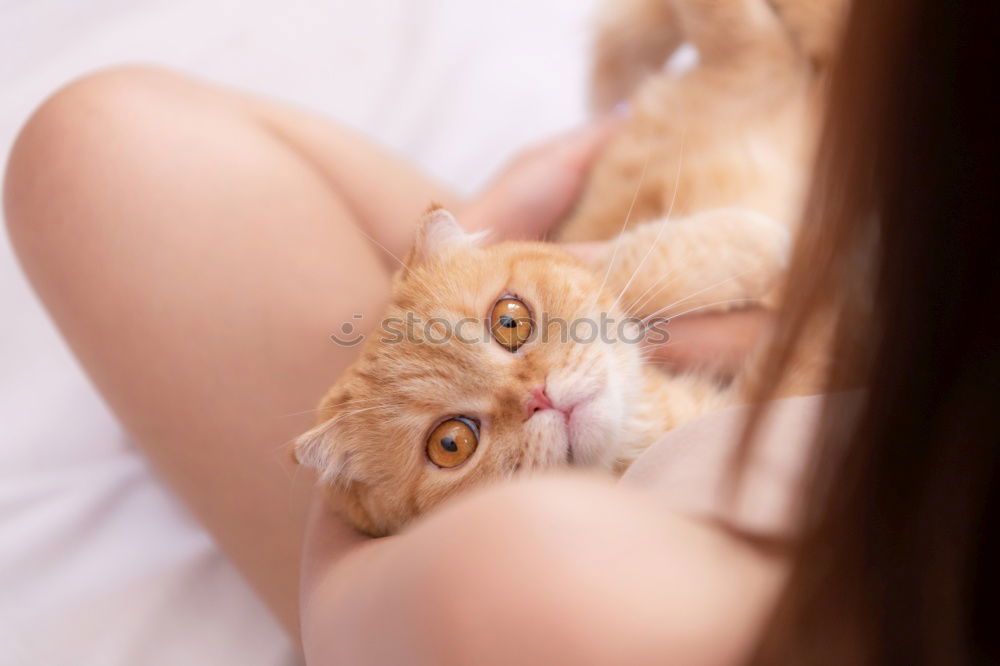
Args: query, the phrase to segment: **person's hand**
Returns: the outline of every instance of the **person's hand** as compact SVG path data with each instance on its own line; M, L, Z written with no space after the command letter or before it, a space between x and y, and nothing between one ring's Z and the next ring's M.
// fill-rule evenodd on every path
M590 165L620 124L620 116L609 116L577 130L552 138L525 150L515 157L486 188L483 192L458 213L464 227L472 231L491 229L496 240L541 238L572 209L582 191Z
M725 312L682 315L651 327L658 330L657 343L651 343L651 359L674 370L699 369L730 376L738 373L750 353L757 345L773 318L773 312L758 308L747 308Z

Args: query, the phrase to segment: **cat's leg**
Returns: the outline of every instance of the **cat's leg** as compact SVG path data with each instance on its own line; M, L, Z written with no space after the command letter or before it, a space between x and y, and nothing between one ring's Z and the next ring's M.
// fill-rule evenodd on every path
M599 17L591 77L591 105L596 112L606 112L629 97L643 79L661 70L667 59L681 43L682 37L676 14L670 0L606 0Z
M625 233L617 240L609 243L603 257L593 261L595 270L606 274L606 289L616 295L619 308L631 315L650 319L659 318L665 319L694 311L721 311L754 305L770 305L776 284L786 264L790 243L790 235L786 228L767 216L746 209L726 208L696 214L684 219L648 223Z
M769 62L789 62L799 60L797 50L783 21L768 0L676 0L675 5L679 22L685 35L697 49L702 66L747 69Z

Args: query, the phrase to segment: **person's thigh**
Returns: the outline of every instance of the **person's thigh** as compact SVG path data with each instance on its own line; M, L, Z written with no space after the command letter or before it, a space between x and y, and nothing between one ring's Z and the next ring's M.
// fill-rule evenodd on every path
M151 70L124 70L105 73L75 83L52 98L29 121L14 148L7 173L5 201L10 234L28 276L100 392L164 478L182 496L289 629L295 633L299 553L310 475L291 464L286 444L312 423L315 401L354 356L357 348L334 345L329 336L356 313L378 316L388 294L389 270L369 235L391 240L397 253L406 249L409 229L424 202L451 196L382 152L312 117ZM301 144L311 136L327 138L309 149Z

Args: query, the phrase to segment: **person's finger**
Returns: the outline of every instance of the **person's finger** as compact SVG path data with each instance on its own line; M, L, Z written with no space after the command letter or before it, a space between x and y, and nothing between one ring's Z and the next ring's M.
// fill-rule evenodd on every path
M682 316L654 326L647 340L653 361L675 370L700 368L725 374L738 372L750 352L760 340L773 318L773 313L757 308L727 312Z
M608 241L584 241L586 242L563 243L560 246L571 254L575 256L588 266L596 267L598 263L607 253Z
M624 119L622 115L616 113L605 116L598 120L571 131L553 140L551 147L563 157L581 167L589 165L601 150L615 135L620 128Z

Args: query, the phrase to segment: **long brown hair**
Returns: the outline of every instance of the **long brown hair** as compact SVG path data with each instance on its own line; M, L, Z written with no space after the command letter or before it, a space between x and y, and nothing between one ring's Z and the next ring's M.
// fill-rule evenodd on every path
M829 90L830 107L801 238L791 270L790 288L769 361L760 398L774 397L797 349L832 323L830 390L860 382L866 386L860 410L848 415L831 399L815 442L789 578L760 640L754 664L953 664L1000 663L1000 586L1000 331L1000 252L997 243L997 134L1000 117L996 102L997 42L990 4L942 0L854 0Z

